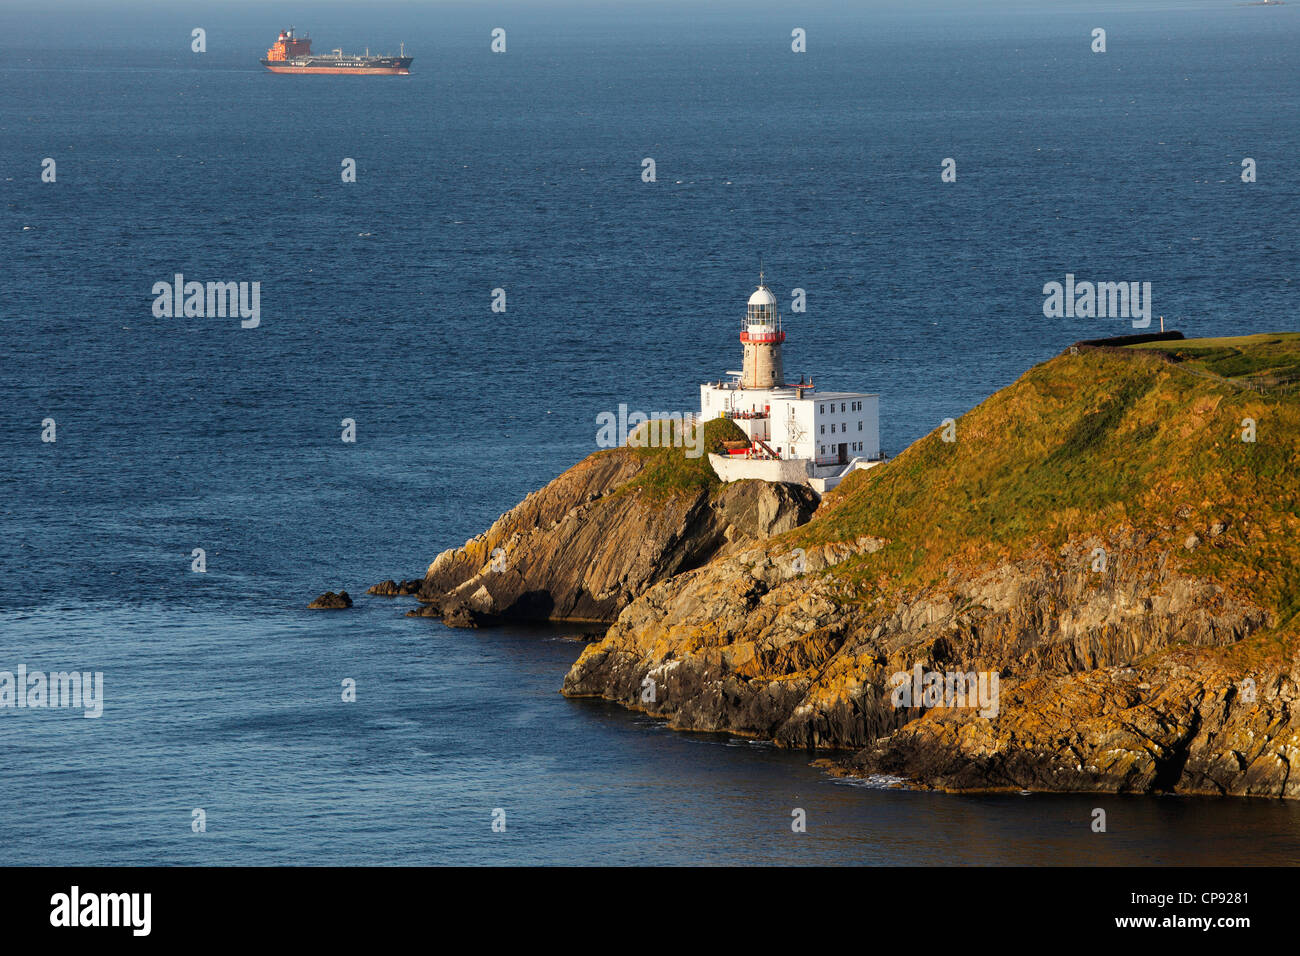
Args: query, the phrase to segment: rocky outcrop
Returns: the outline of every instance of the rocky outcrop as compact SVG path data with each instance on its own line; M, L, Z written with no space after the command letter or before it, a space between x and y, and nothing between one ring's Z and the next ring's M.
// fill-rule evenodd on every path
M308 609L326 609L333 610L350 608L354 603L345 589L337 593L328 591L320 595L308 605Z
M855 609L836 600L834 585L818 577L818 573L856 554L870 553L880 548L881 540L865 537L851 545L832 545L822 549L775 551L754 548L655 586L624 610L602 641L587 648L568 674L562 690L569 696L602 696L670 719L670 726L681 729L733 732L771 738L806 694L812 678L840 649L855 617Z
M1182 790L1186 792L1300 794L1288 771L1300 726L1292 712L1295 677L1263 672L1253 678L1250 704L1241 703L1242 678L1223 668L1201 672L1191 665L1130 666L1164 650L1233 645L1269 623L1267 610L1227 596L1221 588L1170 571L1168 557L1149 537L1126 533L1105 542L1111 556L1108 572L1093 571L1088 559L1099 542L1085 541L968 577L953 573L941 587L901 597L895 604L862 602L848 575L830 574L832 568L866 570L883 541L870 537L803 553L801 570L790 552L756 548L658 585L628 606L603 640L586 648L565 679L563 690L568 696L600 696L666 719L674 729L727 732L768 739L785 746L861 752L830 764L838 773L889 773L946 789ZM894 701L895 678L919 666L927 673L994 673L999 677L997 714Z
M894 773L939 789L1018 789L1123 792L1173 791L1217 795L1300 797L1300 774L1291 771L1300 754L1300 713L1297 709L1297 660L1288 668L1243 676L1199 656L1181 653L1153 666L1105 668L1080 674L1031 678L1002 689L1000 715L988 721L968 710L932 710L831 768L838 773Z
M416 595L425 606L414 614L439 616L452 626L474 626L497 617L611 622L624 607L653 584L806 522L817 506L817 495L805 486L748 481L720 485L716 480L667 490L635 481L654 460L626 447L589 456L498 519L485 533L439 555L430 565ZM370 589L377 594L410 593L410 585L389 581Z

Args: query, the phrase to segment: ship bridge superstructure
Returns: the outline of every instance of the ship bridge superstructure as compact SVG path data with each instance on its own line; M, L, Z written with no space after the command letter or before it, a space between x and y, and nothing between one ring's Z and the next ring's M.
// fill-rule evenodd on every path
M299 37L295 35L294 27L291 27L287 30L282 30L279 34L275 43L268 49L266 59L270 61L281 62L297 57L307 56L311 55L311 40L307 37Z

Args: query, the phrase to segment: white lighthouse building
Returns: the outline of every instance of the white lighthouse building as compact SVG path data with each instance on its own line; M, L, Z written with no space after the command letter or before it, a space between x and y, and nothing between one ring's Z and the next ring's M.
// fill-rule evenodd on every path
M878 394L861 392L820 392L811 381L785 382L782 348L785 338L776 298L760 277L759 288L750 296L740 337L743 348L742 370L725 373L731 378L701 384L701 418L706 420L721 417L730 418L748 435L749 443L738 443L725 455L709 454L710 464L724 481L752 478L810 484L819 493L831 489L854 468L869 467L882 461L879 443Z

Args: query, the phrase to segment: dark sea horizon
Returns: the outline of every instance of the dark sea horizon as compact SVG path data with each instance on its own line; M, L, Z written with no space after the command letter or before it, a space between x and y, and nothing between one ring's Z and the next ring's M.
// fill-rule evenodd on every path
M563 699L558 688L582 645L575 626L512 626L456 631L363 591L386 577L411 577L596 448L596 415L609 410L697 410L700 384L738 366L740 320L761 263L786 312L785 369L832 389L879 392L882 448L891 456L1077 340L1136 331L1126 319L1045 318L1043 284L1073 275L1082 280L1151 282L1153 318L1194 337L1296 330L1300 237L1300 2L1274 8L1219 2L736 4L541 5L27 3L0 8L0 669L102 671L104 713L0 709L0 864L1070 864L1248 865L1300 863L1300 806L1279 800L1052 794L944 795L835 779L809 764L816 756L722 735L682 734L605 702ZM257 64L279 30L292 24L329 48L413 55L410 77L275 77ZM155 282L260 282L260 319L154 317ZM357 603L343 614L306 611L316 594L346 587ZM807 313L789 312L792 289L806 289ZM791 809L807 810L807 833L791 833ZM1108 833L1091 832L1093 808L1107 809ZM791 53L793 28L807 29L807 53ZM507 52L490 53L494 27L506 29ZM1108 32L1104 55L1089 48L1096 27ZM192 29L205 30L206 53L191 52ZM356 443L340 441L343 419L356 421ZM1240 180L1245 157L1256 160L1257 182ZM356 160L356 182L341 181L343 159ZM356 703L341 701L342 681L356 681Z

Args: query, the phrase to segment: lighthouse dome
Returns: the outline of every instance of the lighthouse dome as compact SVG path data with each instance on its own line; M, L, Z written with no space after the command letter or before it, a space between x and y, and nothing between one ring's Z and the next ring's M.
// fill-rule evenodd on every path
M750 297L748 301L748 306L776 306L776 300L774 296L766 286L760 286Z

